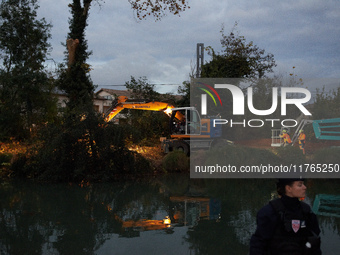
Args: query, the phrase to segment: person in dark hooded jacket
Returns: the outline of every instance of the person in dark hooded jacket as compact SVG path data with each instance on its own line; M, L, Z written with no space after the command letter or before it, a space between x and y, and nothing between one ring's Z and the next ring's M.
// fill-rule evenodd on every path
M257 227L255 232L252 236L250 242L250 255L308 255L318 255L322 254L320 247L320 230L316 215L311 210L310 206L299 200L305 197L306 189L303 179L279 179L277 186L277 190L280 198L270 201L267 205L260 209L257 215Z

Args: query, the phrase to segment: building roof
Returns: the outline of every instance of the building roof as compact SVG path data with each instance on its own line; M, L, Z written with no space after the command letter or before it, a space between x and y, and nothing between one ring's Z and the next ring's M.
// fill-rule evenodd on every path
M96 97L99 98L100 98L100 95L98 95L102 92L105 92L115 97L118 96L125 96L130 99L131 99L131 92L127 90L119 90L103 88L101 89L95 93ZM175 100L179 100L184 96L180 95L172 95L175 99ZM161 95L163 95L162 93Z
M97 97L100 93L100 92L104 92L103 91L108 93L114 96L116 95L119 96L125 96L129 98L131 94L129 91L125 90L117 90L104 88L101 89L95 93Z

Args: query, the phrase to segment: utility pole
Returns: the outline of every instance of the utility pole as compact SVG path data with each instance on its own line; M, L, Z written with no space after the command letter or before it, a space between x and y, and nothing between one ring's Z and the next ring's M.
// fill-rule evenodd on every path
M196 78L200 78L201 76L202 67L204 62L204 44L202 43L197 43L197 65L196 74Z

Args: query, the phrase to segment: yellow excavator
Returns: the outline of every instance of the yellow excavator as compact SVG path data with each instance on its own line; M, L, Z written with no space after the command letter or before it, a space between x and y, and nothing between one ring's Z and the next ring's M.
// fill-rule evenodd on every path
M105 115L105 120L108 122L112 120L118 113L124 109L146 110L155 111L162 111L170 117L170 128L171 138L161 137L160 139L162 148L165 153L176 150L179 150L189 154L190 150L197 149L210 148L215 143L220 142L225 139L221 139L222 131L221 125L213 126L213 119L208 118L202 119L195 107L186 107L176 108L172 105L164 102L144 101L140 102L128 102L126 96L120 96L112 102L112 105Z
M112 105L108 111L105 116L105 120L108 122L112 120L118 113L124 109L149 110L152 111L162 111L170 117L174 106L164 102L145 101L137 102L127 102L128 97L124 96L120 96L115 100L113 101ZM179 116L175 116L181 121L182 121L183 116L177 115Z

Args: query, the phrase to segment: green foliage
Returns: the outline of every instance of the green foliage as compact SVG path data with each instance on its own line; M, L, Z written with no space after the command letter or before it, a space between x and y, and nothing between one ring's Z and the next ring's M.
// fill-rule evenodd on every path
M15 67L26 67L30 71L40 71L43 67L43 63L51 45L46 41L51 37L50 33L51 25L46 23L45 19L37 20L37 8L38 10L37 0L4 0L1 4L1 29L0 38L1 42L0 47L2 52L3 64L7 69L11 69Z
M255 80L259 78L265 78L267 73L271 73L276 65L273 54L267 53L252 42L247 43L245 37L240 35L236 30L237 22L229 34L225 34L223 26L221 32L222 36L221 41L222 51L218 54L211 46L207 47L208 54L212 57L211 61L203 65L201 76L203 78L241 78L246 80L253 89L253 101L255 109L269 109L272 105L272 88L278 85L277 79ZM223 114L222 118L229 119L231 115L234 122L243 122L244 119L248 120L253 119L265 119L265 117L255 116L248 111L245 112L245 116L232 116L233 102L231 93L225 90L219 91L219 95L223 98L223 107L212 107L209 111L209 115L214 115ZM271 133L269 124L262 128L244 128L240 129L223 127L223 134L225 138L235 140L243 138L248 139L252 137L259 137L267 136ZM239 81L231 80L232 84L239 86ZM278 115L278 111L269 118L275 118L275 114ZM246 89L243 89L244 94L247 94Z
M149 163L143 158L137 154L128 150L125 143L127 138L136 137L130 129L125 126L119 126L103 123L103 119L96 115L92 104L94 89L89 73L90 67L86 62L91 54L88 47L85 35L92 0L74 0L69 4L71 15L69 22L69 28L66 57L69 61L67 65L61 65L56 83L57 87L67 95L68 99L67 105L60 116L48 122L46 126L40 129L40 143L36 150L31 152L31 157L20 160L13 167L13 175L18 177L35 178L39 180L61 182L89 180L98 181L113 180L117 175L145 173L150 167ZM35 122L31 117L33 113L41 113L43 109L35 107L33 95L41 97L45 94L37 93L43 91L50 95L50 86L38 91L43 85L49 85L46 73L40 72L43 68L42 64L46 58L46 54L49 47L47 40L50 36L49 32L50 26L46 24L44 20L35 21L36 0L7 0L1 4L1 15L10 22L2 22L0 40L0 48L3 58L4 69L0 71L1 113L6 112L6 115L0 114L0 125L5 125L1 135L9 135L7 131L17 134L29 128ZM158 19L167 11L176 15L186 8L186 1L160 1L156 4L157 8L138 8L145 4L138 1L129 1L139 17L144 12L152 14ZM151 130L153 135L164 128L159 128L159 122L156 117L141 123L145 135ZM143 78L140 82L142 91L153 92L153 87L145 83ZM152 100L157 100L158 93L154 92ZM45 99L38 102L54 102L49 99ZM13 7L11 11L6 11L8 6ZM18 99L18 104L10 105ZM24 18L16 22L18 17ZM29 37L29 43L24 40ZM150 92L143 95L150 96ZM45 109L49 108L44 104Z
M162 112L155 111L151 111L129 110L128 113L129 124L135 131L132 138L133 141L139 143L148 140L153 140L157 139L159 141L159 136L167 136L169 133L169 117ZM140 100L144 102L152 101L167 102L173 106L175 101L174 96L161 94L155 91L155 85L149 84L146 77L142 77L137 80L133 77L131 77L131 81L126 83L127 88L131 94L131 97L135 100Z
M65 119L61 125L48 125L42 134L42 139L43 143L39 149L37 154L30 158L29 167L29 173L28 177L44 181L63 182L80 182L84 180L91 181L107 181L114 180L116 176L133 174L138 175L146 173L150 168L149 163L143 158L134 152L128 150L125 143L126 138L130 136L129 130L122 126L111 124L105 124L95 120L96 116L88 116L85 120Z
M301 149L298 148L300 147L287 146L285 147L281 147L276 149L276 152L279 158L279 160L277 163L288 165L293 164L293 165L297 165L306 163L306 158Z
M125 83L125 85L128 90L131 94L131 98L136 99L148 100L155 101L160 101L161 99L161 94L155 91L155 85L151 84L149 84L147 78L145 77L141 77L137 79L132 76L130 81Z
M91 54L88 50L87 40L85 38L85 31L88 24L87 20L89 16L89 11L92 0L72 0L72 4L69 4L70 12L72 17L69 21L69 28L70 30L68 34L68 39L79 39L79 44L77 48L76 57L76 61L75 65L82 68L86 69L86 65L84 65ZM83 2L83 4L80 3Z
M176 97L169 93L163 94L160 93L155 90L155 85L149 83L147 78L145 76L138 79L134 78L136 77L131 76L131 80L130 81L125 83L126 88L127 88L131 95L131 98L146 101L156 101L167 102L170 104L175 104L176 102Z
M85 30L87 25L88 11L89 5L81 6L80 1L75 0L70 5L72 17L69 21L70 27L68 38L80 41L74 52L69 52L69 55L75 53L74 62L69 62L67 68L61 66L57 84L58 88L66 93L69 99L61 117L58 123L54 123L48 124L46 128L41 131L41 141L42 145L30 160L28 177L51 181L80 181L86 179L91 179L95 180L104 179L112 179L113 174L116 174L119 167L117 161L113 167L111 161L117 156L126 157L130 156L121 140L117 137L118 141L111 143L115 147L104 152L102 152L101 142L104 138L111 142L113 138L109 139L106 133L101 136L97 135L103 132L101 129L102 124L100 118L96 114L94 110L92 101L93 97L94 87L88 73L88 67L86 61L91 53L87 51L87 42L85 38ZM114 153L109 161L107 154ZM115 171L108 171L108 169L115 169ZM107 159L107 165L103 162ZM129 159L131 163L135 161Z
M202 77L209 78L213 78L217 77L224 78L226 77L231 78L238 78L250 75L250 68L248 65L247 59L245 57L229 56L218 55L213 50L211 54L212 58L212 61L204 65L202 69Z
M13 156L12 154L8 153L0 153L0 166L3 165L9 164Z
M338 164L339 162L340 148L338 147L334 147L332 148L327 148L319 150L314 153L312 162L318 164L322 164L326 163L327 164Z
M159 143L159 137L163 136L167 136L169 133L169 117L162 112L144 111L130 111L129 120L129 128L135 130L132 135L132 140L137 144L146 143L143 141L153 141L157 140L157 143Z
M332 91L331 94L326 93L325 88L324 86L321 90L317 88L317 93L314 104L313 109L313 118L316 119L338 118L339 118L340 114L340 85L339 87Z
M272 68L276 66L273 54L265 54L265 50L261 49L252 42L246 43L246 39L235 31L237 24L237 22L228 36L224 32L224 26L221 30L222 38L221 40L222 52L217 54L212 47L208 47L208 52L212 59L210 62L203 65L201 77L206 78L263 78L267 72L272 72Z
M87 116L87 114L84 110L91 112L95 110L89 105L92 105L93 94L95 89L89 75L89 66L86 62L91 53L88 49L87 41L85 38L85 34L89 12L88 13L91 1L85 0L83 6L81 5L80 0L73 0L73 3L69 5L72 17L69 20L69 27L70 31L67 37L71 40L78 40L79 42L74 52L67 52L66 59L70 59L70 55L75 54L74 61L73 63L68 62L68 68L61 66L58 82L57 84L60 89L66 93L69 99L67 106L70 111L76 111L78 114L84 112Z
M37 20L37 12L38 6L36 0L4 0L0 6L0 58L1 56L0 75L0 136L4 139L11 137L21 138L25 138L29 137L29 131L33 125L37 126L41 125L47 121L51 121L56 111L56 103L52 96L53 84L49 78L49 74L44 69L44 63L50 50L50 45L48 42L51 36L50 31L51 25L46 23L45 19Z
M21 179L25 179L29 173L29 169L26 164L27 163L27 159L26 155L22 154L18 154L20 155L17 155L10 168L11 170L11 178Z
M144 1L134 0L128 0L132 7L136 13L137 18L141 20L151 15L157 20L159 20L164 16L167 11L171 13L171 14L178 15L182 12L189 8L188 4L186 0L160 0L156 1L148 0Z
M176 106L179 107L186 107L190 106L190 82L186 81L185 80L182 84L182 86L178 87L178 94L182 96L182 97L178 102L177 100Z
M190 161L186 154L180 151L173 151L166 155L163 160L162 163L163 168L169 173L176 172L180 172L189 171Z

